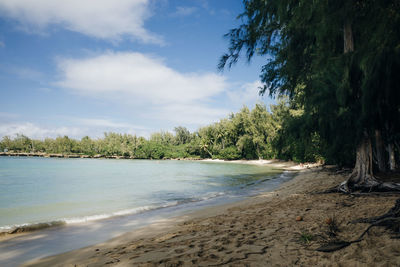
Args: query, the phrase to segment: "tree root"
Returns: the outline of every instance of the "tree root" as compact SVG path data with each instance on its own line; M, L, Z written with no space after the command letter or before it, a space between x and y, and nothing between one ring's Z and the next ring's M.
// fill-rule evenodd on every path
M360 184L354 184L350 185L347 180L343 182L338 186L336 186L327 190L319 193L323 194L332 193L337 193L352 194L355 192L370 193L375 192L396 193L400 193L400 184L398 183L384 182L380 182L374 179L376 181Z
M351 244L352 244L352 242L340 241L335 241L324 245L316 249L316 251L325 252L332 252L338 250L339 250L348 246Z
M351 223L371 223L356 240L350 241L337 241L331 242L316 249L317 251L326 252L332 252L343 248L355 243L362 241L364 237L369 231L373 227L378 226L382 226L396 233L400 233L400 198L396 200L395 205L386 213L384 215L367 218L360 219L352 221Z
M351 222L354 223L371 223L373 224L383 220L383 219L390 218L400 218L400 197L398 200L397 198L395 205L386 213L380 216L377 216L368 218L360 219Z

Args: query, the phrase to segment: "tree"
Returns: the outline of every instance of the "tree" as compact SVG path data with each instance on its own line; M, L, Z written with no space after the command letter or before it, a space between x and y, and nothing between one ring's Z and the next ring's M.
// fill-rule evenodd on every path
M25 151L30 152L32 149L32 140L26 136L22 134L17 134L14 140L13 145L11 148L12 150L19 151Z
M400 69L400 2L395 0L360 1L284 0L244 0L244 11L239 17L243 23L237 28L232 30L226 35L230 41L228 52L220 60L219 68L231 67L239 60L243 51L248 61L255 55L267 56L267 63L262 67L261 78L265 85L259 92L290 96L304 107L304 121L310 134L316 131L321 141L331 145L324 152L339 163L340 158L333 156L341 149L355 156L354 171L338 189L347 192L357 189L364 190L399 190L400 185L379 182L374 176L373 167L389 165L392 170L399 160L399 148L394 149L399 142L400 120L400 79L398 73ZM382 156L384 146L388 152L386 157Z
M174 141L174 137L170 132L166 132L160 131L162 132L158 132L151 134L150 139L150 141L164 145L172 145L172 144Z
M189 143L191 140L191 136L192 138L190 131L185 127L180 126L174 128L175 134L175 143L179 145Z
M95 153L95 145L93 141L89 136L86 136L82 138L80 142L80 152L85 154L88 155L94 155Z
M12 143L12 141L10 137L8 136L3 136L2 141L1 139L0 146L1 150L0 152L3 152L4 150L8 150L7 151L11 149L13 141Z
M212 151L214 150L215 140L215 129L211 125L209 126L203 127L198 130L198 135L200 139L199 146L202 153L201 156L206 157L210 156L212 159L213 155Z
M73 144L73 140L72 140L67 136L62 137L58 136L54 141L56 153L66 153L68 154L72 152Z
M266 151L270 149L270 145L267 141L269 133L270 127L271 115L267 112L266 106L258 103L251 112L250 117L252 124L250 130L252 137L252 141L255 148L257 157L260 159L266 156L269 157L271 156L271 151ZM264 156L263 152L264 150Z

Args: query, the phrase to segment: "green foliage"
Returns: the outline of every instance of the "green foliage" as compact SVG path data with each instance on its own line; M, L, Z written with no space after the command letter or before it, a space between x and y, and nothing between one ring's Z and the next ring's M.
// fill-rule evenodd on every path
M283 156L288 159L298 158L300 160L306 159L313 161L313 157L296 156L292 151L284 152L275 144L280 144L277 140L284 140L283 132L284 123L290 116L286 102L282 101L279 105L270 107L274 111L270 114L264 104L257 104L252 111L244 106L239 112L208 126L203 127L193 133L183 127L175 127L175 135L168 132L160 132L154 133L147 139L133 135L114 133L105 133L103 138L95 139L86 136L79 140L70 139L66 136L53 139L47 138L43 140L32 140L25 136L19 134L13 139L4 136L0 144L0 148L14 151L55 153L64 154L82 154L92 156L99 154L109 157L120 156L118 157L146 159L181 158L214 158L232 160L243 159L273 158L277 156ZM294 113L299 111L292 109Z
M2 151L7 150L11 149L12 145L12 141L13 142L9 136L4 136L1 141L0 143L0 147L1 151L0 152L4 152Z
M349 165L353 163L358 145L363 139L373 139L375 132L379 130L386 145L399 144L400 120L400 30L400 2L396 0L380 1L316 1L301 0L297 1L283 0L244 0L244 13L239 15L242 24L228 33L230 45L226 54L221 57L219 68L230 67L238 61L243 52L249 61L254 55L266 56L266 61L260 76L265 85L259 92L289 96L291 108L301 109L304 113L300 116L286 112L282 117L283 121L273 144L278 153L278 157L291 158L298 160L309 160L323 156L329 162ZM399 160L399 150L396 158Z
M233 160L240 159L240 154L236 147L232 146L231 146L220 150L218 155L217 158L220 158L229 160Z
M315 238L313 234L307 232L303 232L302 233L301 232L299 236L299 240L302 244L303 243L307 245L311 243Z
M192 136L190 132L187 128L180 126L174 128L175 134L175 138L174 143L178 145L185 144L190 142L192 138Z
M109 157L117 156L126 158L149 159L194 158L212 158L232 160L239 159L280 158L299 161L318 161L322 156L318 153L319 145L319 136L314 135L308 137L296 134L294 130L303 123L303 110L293 107L289 107L288 99L280 99L278 104L271 106L271 114L264 105L258 104L251 110L244 106L239 112L208 126L203 127L191 134L185 127L175 127L175 135L168 132L160 132L154 133L147 139L133 135L114 133L105 133L103 138L95 139L86 136L79 140L70 139L66 136L53 139L47 138L43 140L34 140L22 135L18 135L13 139L4 136L0 144L0 148L23 152L40 152L66 154L82 154L92 156L99 154Z
M31 151L32 149L32 143L30 139L26 136L21 134L17 134L17 135L11 144L10 150L20 151Z
M273 127L273 136L271 139L271 145L278 158L288 160L293 160L297 162L309 162L324 161L323 150L322 152L323 144L318 133L312 131L312 129L308 123L308 119L303 108L296 107L297 106L293 101L290 101L286 98L280 98L278 104L271 106Z

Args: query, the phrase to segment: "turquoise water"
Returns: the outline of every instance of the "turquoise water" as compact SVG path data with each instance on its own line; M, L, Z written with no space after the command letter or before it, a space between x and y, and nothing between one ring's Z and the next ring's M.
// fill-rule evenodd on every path
M265 182L277 177L281 171L267 167L243 164L190 161L113 160L109 159L66 159L44 158L10 157L0 157L0 231L8 231L17 226L41 223L62 222L72 224L118 216L136 214L169 207L182 205L193 202L200 202L215 198L253 194L269 185Z

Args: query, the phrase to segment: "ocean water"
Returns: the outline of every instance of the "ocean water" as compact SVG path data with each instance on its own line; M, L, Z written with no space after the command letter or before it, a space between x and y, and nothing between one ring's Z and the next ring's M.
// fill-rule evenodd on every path
M24 227L41 223L49 224L76 224L119 216L124 216L149 212L187 205L189 203L201 203L206 201L253 195L261 191L271 190L273 186L282 182L282 171L268 167L244 164L195 161L120 160L102 159L70 159L15 157L0 157L0 231L9 231L17 227Z

